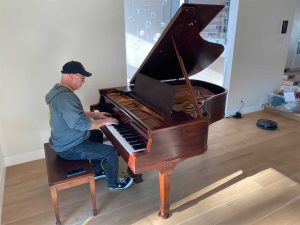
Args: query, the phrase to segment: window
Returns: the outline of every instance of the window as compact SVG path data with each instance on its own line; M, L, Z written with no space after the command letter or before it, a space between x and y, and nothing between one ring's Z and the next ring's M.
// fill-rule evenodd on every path
M125 0L125 17L126 51L127 73L127 80L130 81L130 80L149 52L177 10L184 1L183 0ZM226 43L226 37L229 6L229 0L198 0L196 1L185 1L187 3L212 4L222 4L226 6L224 8L216 17L200 34L203 38L211 42L219 43L225 45ZM198 74L191 78L203 80L221 85L223 84L224 64L224 55L221 57L208 68Z

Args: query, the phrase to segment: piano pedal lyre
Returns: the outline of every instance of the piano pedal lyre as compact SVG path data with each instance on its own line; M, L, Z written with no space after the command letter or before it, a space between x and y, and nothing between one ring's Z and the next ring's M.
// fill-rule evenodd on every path
M143 182L142 174L141 173L135 174L133 173L129 167L128 166L127 171L122 171L123 176L128 176L132 178L133 178L134 182L137 184Z

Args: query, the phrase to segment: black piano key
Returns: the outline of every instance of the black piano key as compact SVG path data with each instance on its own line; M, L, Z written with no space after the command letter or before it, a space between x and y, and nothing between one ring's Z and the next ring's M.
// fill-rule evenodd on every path
M115 127L116 130L135 130L131 127Z
M122 126L118 125L113 125L116 130L123 130L130 129L130 127L128 126L120 125Z
M132 134L136 134L137 136L138 133L134 131L118 131L121 135Z
M136 146L132 146L134 150L145 149L146 147L146 145L134 145Z
M138 145L146 145L144 141L142 141L138 142L130 143L130 144L132 147Z
M116 129L119 133L124 132L137 132L133 129Z
M131 146L131 144L140 143L145 143L145 140L141 139L136 140L127 141Z
M112 126L116 129L125 129L125 127L124 126L114 125Z
M130 126L124 124L118 123L120 124L114 124L113 126L116 128L126 128Z
M126 138L130 138L137 137L137 135L135 134L126 134L121 136L125 139Z
M120 128L116 127L114 128L118 131L126 131L131 129L128 128L123 128L125 127Z
M117 124L116 128L117 127L118 128L122 128L133 129L133 127L131 125L127 124Z
M125 138L126 137L140 137L140 135L136 133L132 134L134 133L130 133L128 134L124 134L121 136Z
M126 137L124 138L127 142L137 140L141 140L141 137L140 136L137 136L133 137Z

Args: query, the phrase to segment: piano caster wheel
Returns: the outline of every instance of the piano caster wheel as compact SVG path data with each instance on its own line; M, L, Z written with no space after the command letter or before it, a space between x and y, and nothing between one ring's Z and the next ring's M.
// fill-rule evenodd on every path
M170 213L165 213L167 214L162 215L160 211L158 214L158 217L161 219L168 219L170 217Z

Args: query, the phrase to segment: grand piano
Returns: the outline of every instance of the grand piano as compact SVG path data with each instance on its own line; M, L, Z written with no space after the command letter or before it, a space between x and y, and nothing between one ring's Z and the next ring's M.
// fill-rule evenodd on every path
M166 219L170 214L170 179L175 166L180 162L188 158L203 154L207 149L208 129L209 125L223 118L227 93L224 88L214 84L198 80L189 79L189 77L199 72L207 67L221 55L224 49L223 45L207 42L199 34L218 13L224 7L219 5L183 4L179 9L131 80L129 86L111 88L99 90L100 96L99 103L90 106L91 111L97 110L109 112L119 120L119 124L101 127L101 129L127 163L130 171L137 182L141 181L141 172L149 170L157 170L159 174L160 206L159 217Z

